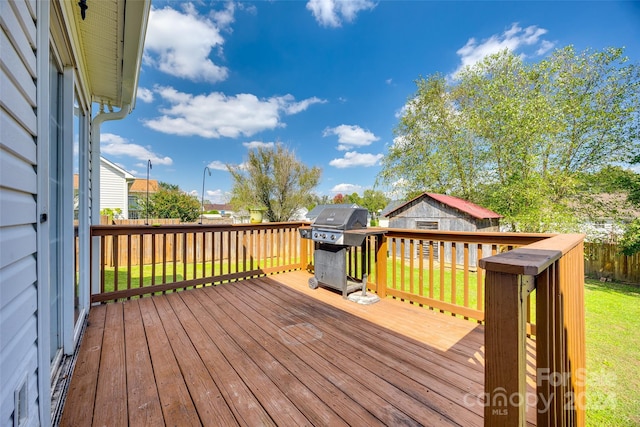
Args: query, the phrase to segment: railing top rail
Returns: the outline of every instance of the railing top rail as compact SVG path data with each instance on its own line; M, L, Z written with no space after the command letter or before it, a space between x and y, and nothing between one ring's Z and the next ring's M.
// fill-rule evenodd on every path
M536 276L545 270L550 265L583 241L585 236L584 234L565 234L554 236L531 244L525 247L515 249L511 251L484 258L479 261L480 266L486 270L510 274L514 274L531 275Z
M424 240L432 240L458 242L513 245L529 245L536 242L543 241L557 235L553 234L539 233L490 232L447 231L433 230L426 230L404 229L388 228L387 237L408 238L416 238L417 235Z
M217 231L215 232L228 231L250 230L265 229L278 229L290 227L299 227L310 224L307 222L296 221L292 222L255 223L231 224L173 224L151 225L130 224L124 225L95 225L91 226L91 236L139 234L167 234L171 233L198 232Z

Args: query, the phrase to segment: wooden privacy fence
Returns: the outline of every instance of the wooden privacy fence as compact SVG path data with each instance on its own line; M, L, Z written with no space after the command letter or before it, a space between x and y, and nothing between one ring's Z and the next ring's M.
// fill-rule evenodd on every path
M626 256L619 253L619 247L614 244L585 242L585 274L590 277L611 279L611 280L634 283L640 283L640 253L637 253L632 256Z
M306 223L281 223L224 225L98 226L91 227L91 236L100 240L100 251L98 259L99 292L92 295L91 302L102 302L157 292L254 277L261 275L307 267L307 251L311 250L308 243L299 238L298 228Z

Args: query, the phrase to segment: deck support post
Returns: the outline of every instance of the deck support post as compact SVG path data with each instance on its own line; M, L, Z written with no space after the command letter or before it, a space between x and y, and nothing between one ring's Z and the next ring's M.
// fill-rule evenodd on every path
M533 277L492 271L487 271L485 297L485 391L484 426L526 426L526 298L534 286Z
M387 238L383 233L376 238L377 245L376 258L376 294L382 299L386 298L387 278L387 265L388 261L387 250Z

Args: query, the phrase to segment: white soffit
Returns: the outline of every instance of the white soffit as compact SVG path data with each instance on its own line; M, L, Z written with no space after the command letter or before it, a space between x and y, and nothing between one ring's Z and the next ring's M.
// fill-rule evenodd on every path
M130 109L134 106L150 6L150 0L87 0L86 18L82 19L78 0L64 0L66 10L72 10L74 23L79 40L75 40L86 74L86 78L93 101L118 108L130 103Z

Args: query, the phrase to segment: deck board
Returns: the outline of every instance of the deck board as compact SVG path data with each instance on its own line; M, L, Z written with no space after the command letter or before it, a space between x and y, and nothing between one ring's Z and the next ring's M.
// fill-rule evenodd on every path
M93 414L101 351L105 324L106 306L99 306L91 310L88 319L88 323L79 350L79 356L76 362L73 374L73 380L70 385L67 396L67 400L75 405L74 409L64 411L61 421L62 425L76 426L81 425L91 425Z
M96 403L94 408L93 421L93 426L124 425L128 424L128 407L127 402L125 350L123 311L123 304L107 304L102 350L96 392Z
M160 402L154 376L146 337L139 306L136 302L124 305L124 312L126 361L127 392L129 425L143 425L150 426L164 424Z
M466 426L483 425L483 408L481 404L467 404L484 392L484 362L483 327L472 322L390 299L366 307L343 299L339 294L322 288L308 289L306 271L284 274L105 305L92 308L65 405L61 425L282 425L455 425Z

